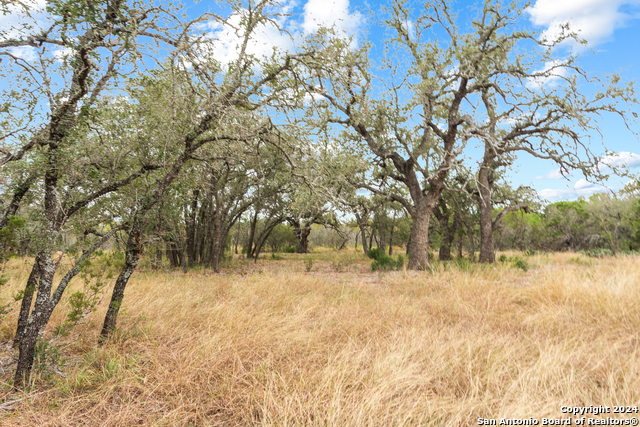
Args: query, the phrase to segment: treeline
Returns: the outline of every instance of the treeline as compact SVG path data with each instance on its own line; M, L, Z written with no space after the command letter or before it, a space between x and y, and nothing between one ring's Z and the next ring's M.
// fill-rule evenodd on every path
M574 201L562 201L540 206L538 202L532 203L538 207L527 212L523 210L507 213L500 227L494 231L495 246L497 250L540 251L596 251L613 255L640 250L640 197L632 193L622 192L615 194L604 192ZM349 247L355 247L365 253L370 248L378 248L393 256L393 247L406 249L410 235L411 219L399 208L394 217L388 210L377 209L373 212L371 220L360 228L355 220L343 220L338 229L317 224L313 225L309 237L309 248L322 247L339 250ZM466 218L450 218L446 224L434 218L431 228L429 247L442 260L448 260L454 257L465 257L477 261L480 247L479 214L472 213ZM298 252L299 246L293 227L283 222L274 227L265 242L267 252ZM225 244L226 256L239 255L253 258L249 251L251 223L242 219L233 228ZM175 268L183 266L176 258L169 258L169 265ZM256 227L259 234L269 221L259 220ZM161 246L156 249L160 259L164 251L170 253L170 248ZM494 219L499 213L498 208L493 214ZM466 227L464 222L469 222L470 226Z

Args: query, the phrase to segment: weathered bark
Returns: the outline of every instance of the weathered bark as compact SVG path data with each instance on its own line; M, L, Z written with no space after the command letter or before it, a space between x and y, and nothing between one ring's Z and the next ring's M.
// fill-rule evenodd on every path
M308 253L308 237L311 231L311 226L306 226L308 227L303 227L294 229L294 234L298 240L299 244L297 251L297 253L302 253L300 254Z
M19 353L16 371L14 378L14 386L16 389L23 388L25 384L29 379L33 365L37 340L40 330L46 326L55 306L57 301L51 299L51 292L56 268L49 253L41 251L36 258L36 261L32 269L38 271L35 273L39 278L36 301L31 314L27 320L21 337L19 339Z
M430 211L424 209L415 212L413 216L413 221L410 228L410 239L407 250L409 257L408 268L412 270L423 270L429 268L428 251L428 233L430 217Z
M116 328L117 318L124 296L124 292L129 279L133 273L138 263L141 250L140 238L141 224L139 219L135 218L128 235L125 254L125 265L121 271L116 281L100 335L100 342L103 342Z
M299 218L292 217L288 217L287 220L293 229L294 234L298 242L297 253L308 253L308 237L311 231L311 225L315 223L319 219L316 217L307 221L303 224Z
M19 346L19 354L16 372L14 378L14 388L17 389L23 388L26 383L28 382L33 365L38 334L43 325L33 323L35 324L28 325L24 331Z
M482 165L478 177L478 184L480 196L479 198L480 210L480 233L481 237L480 250L480 256L479 261L482 263L493 263L495 260L495 254L493 238L492 213L493 208L492 195L492 183L490 183L490 171L488 166Z
M24 335L28 320L35 291L38 284L39 273L38 273L37 262L32 268L31 272L27 281L22 301L15 335L13 343L13 348L19 348L20 342Z

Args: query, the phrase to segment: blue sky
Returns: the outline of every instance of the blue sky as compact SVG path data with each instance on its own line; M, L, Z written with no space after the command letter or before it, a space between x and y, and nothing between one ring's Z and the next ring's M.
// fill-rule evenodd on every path
M566 52L580 50L580 65L591 75L602 76L606 74L619 73L624 81L636 81L640 73L640 51L637 46L640 39L640 0L533 0L522 24L550 36L557 34L559 27L566 22L588 42L588 47L564 46ZM389 1L359 0L299 0L285 3L284 12L289 13L291 17L283 18L278 22L296 38L312 32L321 25L335 25L361 42L367 40L373 44L372 59L381 58L383 32L375 20L382 17L381 10ZM575 199L580 196L588 196L598 191L617 190L630 178L613 178L603 186L588 182L577 172L565 179L552 163L521 155L509 178L512 184L529 186L535 189L543 200L553 201ZM637 136L626 128L621 120L613 116L604 116L599 122L601 134L591 134L591 150L597 154L604 154L605 150L615 151L619 155L607 157L607 161L616 166L629 166L631 172L640 172L640 144ZM262 30L254 47L256 53L270 52L273 47L289 49L294 42L282 35L274 27ZM451 9L459 15L462 25L467 14L471 14L475 1L449 2ZM217 54L222 59L233 54L233 34L220 34L221 46ZM190 11L195 14L211 8L211 4L200 3ZM634 131L640 131L640 127L634 127ZM212 8L216 13L221 9Z
M588 48L581 48L580 64L589 74L600 75L618 72L625 81L636 81L640 73L640 51L637 46L640 40L640 0L534 0L522 25L552 35L557 32L559 25L568 22L589 44ZM293 49L295 41L314 31L321 25L335 25L349 35L354 35L359 42L367 40L373 44L372 59L381 58L383 33L376 23L376 18L382 18L381 9L390 3L385 0L283 0L282 12L290 15L277 19L278 24L289 32L294 38L281 34L275 26L262 28L251 48L256 54L271 52L274 47L280 49ZM535 189L542 198L551 201L573 199L607 189L587 182L578 173L566 179L560 175L553 164L523 156L519 160L514 171L510 173L510 181L515 185L527 185ZM620 154L607 159L617 166L628 165L634 173L640 171L640 145L636 135L625 128L621 120L604 116L599 123L602 135L592 134L592 150L597 153L604 153L604 147ZM237 39L232 29L223 29L218 23L210 22L207 29L215 33L219 42L213 54L224 63L233 57ZM208 11L227 16L232 11L219 3L206 1L197 3L187 3L188 15L194 17ZM477 2L473 1L448 2L452 10L458 13L463 23L465 16ZM612 189L619 189L629 178L611 180L604 185ZM16 17L0 17L0 26L6 25ZM19 53L24 57L30 54L28 49L22 49ZM45 0L30 0L37 4L43 5ZM567 51L576 47L566 46ZM640 131L640 125L633 130Z

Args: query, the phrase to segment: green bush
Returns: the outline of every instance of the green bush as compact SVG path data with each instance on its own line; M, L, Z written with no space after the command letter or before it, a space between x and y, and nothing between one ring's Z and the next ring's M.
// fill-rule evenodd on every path
M512 261L512 267L520 269L526 272L529 268L529 266L527 262L523 260L518 257L514 257Z
M384 251L380 248L372 248L367 251L367 257L368 257L377 261L381 258L379 257L385 256Z
M498 261L503 263L508 261L508 257L507 256L503 254L504 255L501 255L498 259Z
M296 248L292 246L286 246L283 248L283 252L288 253L294 253L296 252Z
M372 271L383 270L398 270L402 268L404 264L404 258L400 254L395 261L392 257L385 254L383 250L379 248L374 248L367 251L367 256L374 260L371 265Z

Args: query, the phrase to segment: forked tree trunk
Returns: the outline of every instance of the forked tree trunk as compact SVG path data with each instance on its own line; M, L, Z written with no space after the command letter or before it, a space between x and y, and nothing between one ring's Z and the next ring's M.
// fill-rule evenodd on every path
M44 252L40 252L37 257L33 269L37 269L39 278L38 293L34 307L28 319L20 336L16 336L19 342L19 353L16 371L14 378L14 387L18 389L22 388L29 378L34 363L35 351L38 336L41 329L46 326L55 306L54 302L51 298L51 292L56 268L50 257L50 255Z
M24 294L21 303L21 307L15 335L13 343L13 348L19 348L20 341L24 335L28 320L34 295L38 282L39 275L38 272L38 266L35 262L26 284Z

